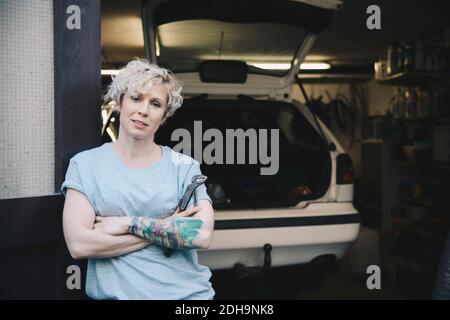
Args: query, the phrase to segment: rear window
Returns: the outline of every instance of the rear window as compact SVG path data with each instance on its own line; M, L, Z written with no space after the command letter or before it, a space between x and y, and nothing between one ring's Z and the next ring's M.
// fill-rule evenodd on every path
M313 148L321 148L325 145L317 132L300 112L291 104L282 102L254 100L250 98L243 98L239 100L198 100L194 98L185 100L182 107L157 131L157 137L165 142L169 143L171 133L178 128L184 128L192 132L194 121L202 121L203 132L209 128L214 128L218 129L225 134L225 129L278 129L280 132L280 146L290 146L294 145L303 146L307 146Z
M215 207L225 209L248 208L281 207L292 206L302 200L315 199L321 197L328 188L331 175L331 167L330 154L325 143L317 132L300 112L291 104L280 102L260 101L247 99L237 100L187 100L179 110L158 131L155 138L158 143L169 146L173 148L180 141L172 141L171 136L173 131L179 128L187 129L191 134L191 143L194 147L194 139L203 139L194 132L194 121L201 121L203 133L210 128L218 129L225 138L227 129L256 129L279 130L279 164L278 171L273 175L261 175L262 164L250 164L249 154L247 152L245 164L230 163L216 164L201 163L202 173L208 176L207 184L209 193L214 202ZM300 195L294 191L299 186L307 187L312 193L305 195ZM212 141L203 141L203 151ZM249 150L249 140L245 140L245 150ZM223 160L227 158L225 154L231 150L224 148ZM235 143L234 158L238 151ZM190 156L194 156L194 150L190 150ZM271 146L269 142L268 150L270 155Z
M258 22L248 23L226 22L204 19L177 21L163 24L157 27L156 36L156 54L158 64L176 73L198 71L201 62L207 60L236 60L245 62L248 66L250 73L255 73L282 76L288 73L295 56L306 35L306 31L298 26Z

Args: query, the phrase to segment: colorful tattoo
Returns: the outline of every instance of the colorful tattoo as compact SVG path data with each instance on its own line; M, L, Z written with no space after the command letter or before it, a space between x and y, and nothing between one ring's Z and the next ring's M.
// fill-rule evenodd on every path
M194 248L193 241L198 238L199 231L203 224L203 221L199 219L188 218L157 219L141 217L133 217L130 225L129 232L149 240L154 243L158 244L167 248L178 249L185 247Z

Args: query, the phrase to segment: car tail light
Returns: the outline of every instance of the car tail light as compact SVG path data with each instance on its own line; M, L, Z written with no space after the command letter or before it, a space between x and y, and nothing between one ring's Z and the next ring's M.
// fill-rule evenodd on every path
M348 154L339 154L337 157L337 168L336 183L339 184L352 184L354 180L353 169L352 161Z

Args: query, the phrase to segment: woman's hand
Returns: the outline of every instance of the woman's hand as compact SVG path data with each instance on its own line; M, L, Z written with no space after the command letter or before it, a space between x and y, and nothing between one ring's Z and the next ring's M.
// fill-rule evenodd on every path
M96 216L94 226L94 230L107 234L112 235L123 235L128 233L129 227L132 219L130 216L118 217L108 217Z

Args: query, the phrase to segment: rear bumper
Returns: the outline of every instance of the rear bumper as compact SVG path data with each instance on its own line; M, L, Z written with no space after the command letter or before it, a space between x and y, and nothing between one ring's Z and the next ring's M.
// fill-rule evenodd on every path
M208 250L199 251L199 259L201 263L208 266L212 269L225 269L232 268L237 262L247 266L262 266L264 259L263 246L268 243L272 246L271 258L272 266L280 266L307 263L319 256L331 254L340 259L347 251L358 235L360 226L359 214L350 203L329 203L312 205L303 209L295 209L252 211L253 217L235 212L233 219L220 219L219 213L216 222L213 242Z

